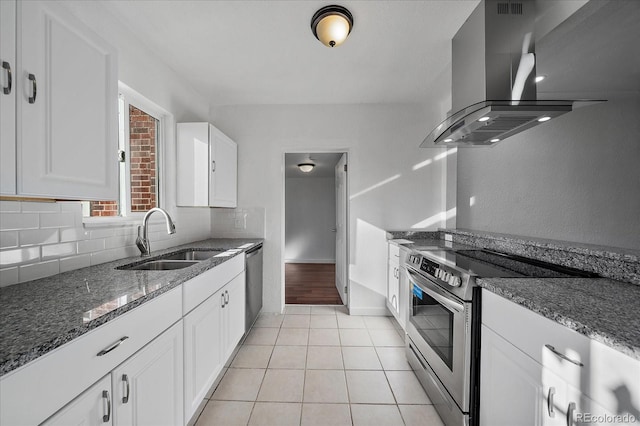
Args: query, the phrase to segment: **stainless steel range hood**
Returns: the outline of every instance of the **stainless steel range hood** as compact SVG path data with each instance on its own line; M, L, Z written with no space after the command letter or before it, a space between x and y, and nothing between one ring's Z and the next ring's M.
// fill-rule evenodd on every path
M452 110L457 112L449 116L426 137L420 147L447 146L467 147L492 145L509 137L571 111L579 104L583 106L597 101L551 100L538 100L535 80L536 72L535 39L536 4L534 0L511 1L507 0L482 0L452 40Z

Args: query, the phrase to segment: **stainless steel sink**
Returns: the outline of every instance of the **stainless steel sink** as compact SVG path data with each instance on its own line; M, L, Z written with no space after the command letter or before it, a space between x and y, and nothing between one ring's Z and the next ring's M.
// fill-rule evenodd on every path
M159 260L150 261L140 264L128 267L126 266L118 269L131 270L149 270L158 271L173 270L185 268L193 265L199 263L199 261L179 260L170 260L163 259Z
M173 254L159 257L163 260L186 260L190 261L192 260L197 261L201 261L206 260L224 251L212 250L185 250Z

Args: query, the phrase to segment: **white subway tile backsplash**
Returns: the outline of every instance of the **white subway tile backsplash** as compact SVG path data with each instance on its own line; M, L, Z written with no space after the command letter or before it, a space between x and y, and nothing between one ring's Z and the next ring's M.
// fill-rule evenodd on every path
M105 239L98 239L94 240L77 241L77 253L79 254L95 252L105 249Z
M59 234L58 229L41 229L39 230L29 230L19 231L19 240L20 246L26 246L42 244L50 244L59 242Z
M40 213L40 228L66 228L75 226L75 216L73 213L66 212L62 213Z
M60 209L61 212L71 212L76 213L80 215L82 214L82 206L81 202L58 202Z
M89 231L90 239L96 239L100 238L111 237L115 235L115 232L113 228L96 228L98 229L93 229Z
M0 269L0 287L12 285L18 283L19 281L18 267L9 267L11 268Z
M0 248L12 248L18 246L18 231L0 231Z
M135 239L129 236L125 237L126 236L115 236L113 237L105 238L105 248L108 249L123 247L127 245L135 244Z
M60 208L57 202L23 202L21 206L21 212L34 212L38 213L41 212L45 212L56 213L60 211Z
M33 229L37 229L39 226L39 214L33 213L5 213L3 212L0 216L0 230L12 230Z
M72 242L64 243L49 245L43 245L41 249L42 250L41 255L43 259L53 258L53 257L57 258L69 256L76 254L76 243Z
M89 239L90 235L89 231L85 231L84 228L66 228L64 229L60 229L60 241L63 242L78 241L85 240Z
M141 221L105 224L94 222L86 228L83 222L81 203L68 201L55 203L0 201L0 286L11 285L68 271L128 257L136 257L140 254L135 244L137 228ZM159 250L211 237L211 226L209 210L186 210L176 215L177 233L172 235L167 234L163 218L154 218L150 225L150 235L152 253Z
M40 246L35 246L37 247L24 248L12 250L4 250L0 251L0 267L4 268L5 267L29 263L39 260L40 256Z
M6 201L2 200L1 202L0 200L0 212L20 212L21 210L21 203L17 201Z
M79 255L60 259L60 273L91 266L91 254L82 254L84 255Z
M59 260L55 259L50 261L21 266L19 268L19 281L22 282L31 281L37 279L42 278L53 275L58 274L60 270L59 267Z
M130 251L127 250L127 247L122 247L120 248L113 249L98 251L100 252L91 253L91 265L95 265L103 263L109 262L129 256Z

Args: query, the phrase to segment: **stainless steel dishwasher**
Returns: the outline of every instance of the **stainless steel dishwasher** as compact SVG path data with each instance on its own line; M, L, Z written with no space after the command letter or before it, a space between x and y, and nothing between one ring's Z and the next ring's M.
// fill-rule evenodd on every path
M262 307L263 293L263 253L262 243L248 250L245 254L246 263L245 267L246 279L246 301L245 324L245 333L249 330L255 321Z

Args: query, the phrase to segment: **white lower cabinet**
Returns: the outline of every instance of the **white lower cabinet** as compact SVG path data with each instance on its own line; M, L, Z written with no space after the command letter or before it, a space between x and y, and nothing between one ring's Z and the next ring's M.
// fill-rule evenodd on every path
M186 315L184 319L185 398L185 425L191 419L237 345L244 334L245 310L245 274L244 269L240 274Z
M482 371L480 401L480 424L494 426L510 426L523 424L534 425L541 425L542 399L541 366L532 359L485 326L482 326L482 342L481 349Z
M182 321L179 321L105 377L88 389L43 424L47 426L57 425L110 424L115 426L130 425L168 426L181 424L183 415L183 371L182 348L183 338Z
M637 408L640 404L640 362L597 341L591 340L587 337L484 289L482 295L480 424L485 426L516 425L572 426L582 424L638 424Z
M45 422L44 421L43 426L95 425L113 425L111 389L111 375L108 374Z
M113 407L114 425L152 425L156 426L165 425L169 426L181 424L183 416L183 325L181 320L164 333L117 368L111 373L113 394Z
M223 367L222 354L220 348L222 340L222 330L221 326L222 306L224 302L224 293L221 289L184 317L184 363L185 381L184 386L185 416L184 421L185 425L196 411L211 386Z

